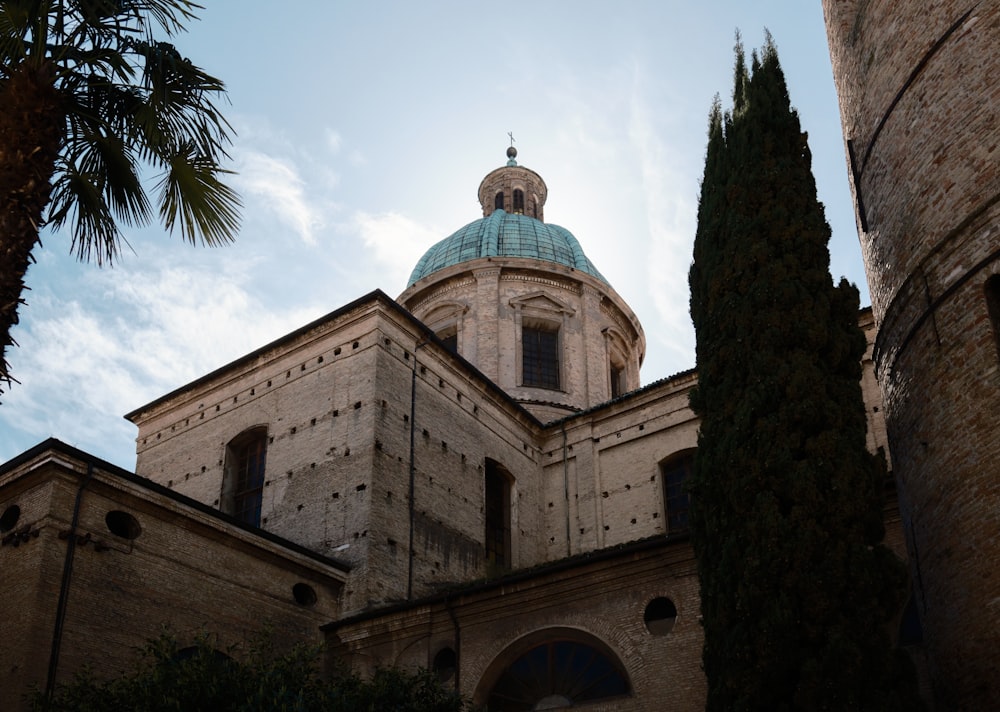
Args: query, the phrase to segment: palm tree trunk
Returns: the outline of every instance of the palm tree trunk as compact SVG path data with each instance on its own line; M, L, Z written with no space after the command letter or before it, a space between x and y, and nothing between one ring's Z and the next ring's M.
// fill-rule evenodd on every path
M32 258L31 254L39 239L43 213L49 201L52 189L51 182L60 147L65 118L59 92L54 85L52 74L45 66L38 68L23 64L6 79L0 81L0 392L12 381L7 360L7 349L15 344L10 333L12 327L18 323L18 308L23 302L24 278Z

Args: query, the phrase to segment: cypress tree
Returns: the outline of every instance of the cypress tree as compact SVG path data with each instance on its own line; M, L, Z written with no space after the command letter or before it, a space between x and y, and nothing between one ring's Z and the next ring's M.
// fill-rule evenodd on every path
M738 41L732 110L724 113L718 99L713 103L690 281L692 318L696 332L698 383L690 401L700 420L699 448L691 481L691 536L698 562L704 635L703 663L708 683L708 710L920 710L907 658L892 646L890 628L905 595L906 573L900 561L882 544L885 468L866 448L866 420L860 385L865 339L858 325L859 292L844 279L835 287L829 273L829 229L816 193L807 138L791 105L775 47L769 34L760 55L755 50L749 70Z

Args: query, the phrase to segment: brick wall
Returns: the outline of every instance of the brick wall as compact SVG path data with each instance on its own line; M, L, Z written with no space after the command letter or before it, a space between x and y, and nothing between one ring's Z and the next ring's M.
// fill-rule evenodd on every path
M183 647L201 632L217 635L219 649L243 643L269 625L279 649L297 642L319 642L319 626L339 614L338 596L346 573L313 555L261 537L182 502L98 466L89 480L86 461L57 445L0 477L0 511L16 504L22 511L14 531L26 534L17 543L5 539L0 551L4 598L11 609L0 620L5 662L0 671L0 710L22 710L22 696L33 684L44 689L54 636L58 600L64 581L68 582L56 681L66 681L87 665L100 677L135 668L137 649L167 627ZM64 575L70 526L81 485L86 485L82 493L70 577ZM139 525L134 537L117 535L107 520L108 512L122 512ZM310 587L317 597L314 603L298 603L292 590L298 583Z
M982 289L988 277L1000 271L1000 172L997 168L1000 50L1000 3L955 0L931 3L825 0L824 7L845 137L854 157L851 166L863 250L879 332L873 356L884 396L888 440L900 489L902 511L935 680L935 694L942 709L1000 709L1000 581L992 566L1000 557L1000 483L1000 447L997 403L1000 396L997 348Z

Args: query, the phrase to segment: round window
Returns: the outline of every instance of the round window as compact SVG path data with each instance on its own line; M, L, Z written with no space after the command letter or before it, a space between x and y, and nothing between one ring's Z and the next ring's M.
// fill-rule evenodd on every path
M676 607L670 599L665 597L658 597L649 602L645 609L644 620L647 629L651 634L660 636L667 635L673 628L677 615Z
M297 603L303 606L313 606L317 601L317 595L314 589L309 585L300 581L292 587L292 591L294 599Z
M132 515L126 512L118 510L114 510L108 512L105 518L106 526L111 533L124 539L133 540L137 538L141 533L142 529L137 519Z
M6 508L0 516L0 532L7 532L14 528L19 519L21 512L19 505L11 505Z

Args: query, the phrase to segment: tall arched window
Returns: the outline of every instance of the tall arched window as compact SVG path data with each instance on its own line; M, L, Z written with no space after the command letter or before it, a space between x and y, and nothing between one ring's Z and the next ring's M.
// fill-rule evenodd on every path
M518 188L513 191L513 212L519 214L524 214L524 192Z
M502 191L496 194L495 199L495 203L494 205L495 209L500 210L504 209L504 195Z
M222 506L223 511L250 525L259 526L260 522L268 437L266 426L259 426L245 431L232 440L226 447L226 462L223 485Z
M688 531L689 496L686 489L686 483L692 474L695 451L693 449L675 455L663 461L660 465L666 524L668 534L674 534Z
M487 457L485 465L485 547L487 564L504 569L511 567L511 494L513 479L503 466Z

